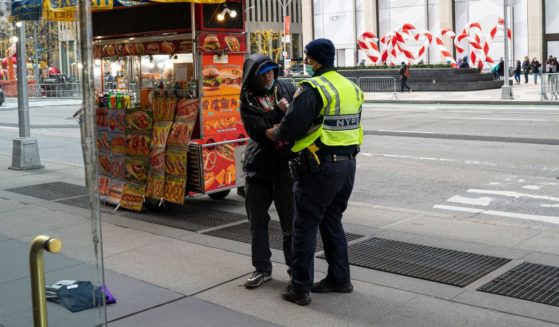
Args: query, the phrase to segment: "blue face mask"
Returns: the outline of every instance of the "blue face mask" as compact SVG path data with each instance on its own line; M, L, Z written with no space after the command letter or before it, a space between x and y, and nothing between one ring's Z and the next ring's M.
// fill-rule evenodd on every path
M313 76L315 72L313 66L311 65L305 64L305 70L308 75Z

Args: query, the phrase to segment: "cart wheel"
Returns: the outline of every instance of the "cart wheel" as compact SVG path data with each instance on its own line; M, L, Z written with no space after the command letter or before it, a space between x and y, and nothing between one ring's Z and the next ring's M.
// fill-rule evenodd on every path
M229 196L230 190L223 190L225 191L221 191L213 193L208 194L208 195L211 199L218 200L224 199L228 194Z

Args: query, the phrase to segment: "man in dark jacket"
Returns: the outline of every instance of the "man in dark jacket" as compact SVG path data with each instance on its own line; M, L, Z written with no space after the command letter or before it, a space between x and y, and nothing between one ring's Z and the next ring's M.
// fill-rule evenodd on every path
M291 268L291 246L293 214L292 193L292 179L289 172L288 163L290 156L289 145L267 139L266 130L279 123L285 115L288 105L292 101L295 88L293 84L278 80L279 66L266 56L255 54L245 59L240 104L241 116L246 130L251 138L244 156L243 169L246 175L245 190L245 204L251 229L252 263L255 270L244 285L248 288L255 288L270 280L272 269L268 229L270 218L268 211L273 201L279 216L283 237L283 250L286 263Z

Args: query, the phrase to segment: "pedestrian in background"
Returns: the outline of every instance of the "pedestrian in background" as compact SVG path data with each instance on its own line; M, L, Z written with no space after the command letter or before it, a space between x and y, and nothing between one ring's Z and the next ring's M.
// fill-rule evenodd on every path
M245 283L245 288L257 288L272 278L272 268L268 229L270 218L268 211L273 201L279 217L283 236L283 249L286 266L291 267L291 250L293 213L292 194L292 179L289 172L288 163L290 156L289 145L271 141L266 136L266 130L279 123L284 116L295 92L295 88L292 83L277 80L279 73L280 67L267 56L255 54L246 59L243 68L244 72L240 100L240 111L244 127L251 139L244 154L243 169L246 175L245 187L245 206L250 224L252 263L255 270Z
M359 87L336 71L334 65L336 49L330 40L321 38L310 42L305 48L305 64L310 65L314 72L313 77L302 82L285 117L278 126L267 131L269 139L295 143L291 149L295 157L292 162L293 172L295 176L294 193L295 212L293 230L292 275L290 283L280 292L284 300L301 305L308 305L311 301L309 291L320 293L336 292L341 293L349 293L353 291L353 286L350 280L350 270L348 256L348 246L341 220L353 189L356 169L356 156L363 138L363 130L360 120L363 101L363 94ZM313 284L314 274L314 259L317 229L320 229L328 268L327 276L321 281Z
M501 56L501 58L498 64L498 69L497 71L498 75L498 79L505 76L504 75L505 63L503 58Z
M550 55L548 59L545 64L546 65L546 69L547 73L553 73L554 68L553 55Z
M520 60L517 60L516 63L514 78L515 78L517 86L519 83L520 85L520 78L522 69L522 65Z
M524 73L525 80L525 84L529 82L528 77L530 72L531 64L528 56L525 56L524 60L522 64L522 68Z
M470 68L469 61L468 63L468 58L466 55L458 66L459 68L463 69Z
M399 74L401 77L401 92L404 92L404 88L406 88L411 94L411 88L407 85L407 81L411 74L410 75L410 70L408 64L407 66L405 62L402 62L399 70Z
M531 63L530 68L531 71L533 75L534 80L534 84L538 85L537 84L539 75L540 75L540 71L541 63L534 57Z

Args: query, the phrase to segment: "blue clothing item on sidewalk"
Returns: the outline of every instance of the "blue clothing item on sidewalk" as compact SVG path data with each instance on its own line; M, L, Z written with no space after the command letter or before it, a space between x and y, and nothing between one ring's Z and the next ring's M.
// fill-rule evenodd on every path
M63 280L55 283L46 285L47 300L54 302L59 303L72 312L77 312L103 305L103 298L105 298L105 303L108 304L116 303L116 299L105 285L101 286L96 286L88 281L81 281Z
M309 293L313 284L314 270L314 257L317 231L320 227L326 260L328 264L328 272L326 278L336 284L345 284L350 282L350 270L347 249L347 241L341 221L343 213L346 209L353 188L356 169L356 159L351 159L335 162L321 162L320 171L316 173L305 171L299 172L299 178L295 182L293 190L295 206L295 213L293 230L292 265L293 276L291 282L295 291L301 293Z

